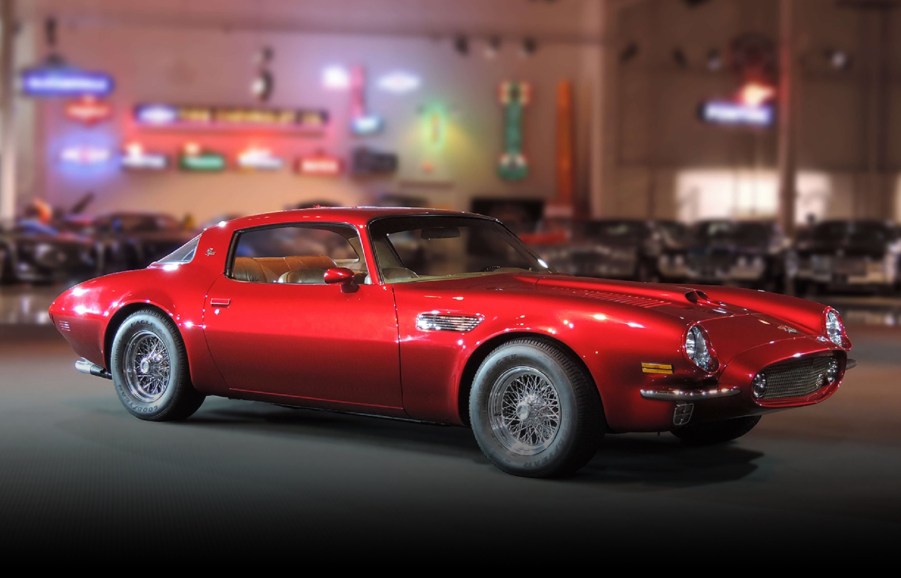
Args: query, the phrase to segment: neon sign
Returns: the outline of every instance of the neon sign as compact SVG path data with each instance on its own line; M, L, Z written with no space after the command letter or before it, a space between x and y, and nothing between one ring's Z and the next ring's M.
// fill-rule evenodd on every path
M107 148L92 146L79 145L75 146L70 146L63 149L60 154L60 160L67 164L86 166L87 165L98 165L107 162L111 156L111 151Z
M366 79L364 67L355 67L351 70L350 85L351 112L350 110L351 123L350 127L352 134L363 136L376 134L384 128L384 124L383 119L367 112L366 99Z
M337 176L342 172L343 164L341 160L336 157L323 154L319 154L312 156L299 158L297 162L296 169L299 174L311 176Z
M284 162L281 158L274 156L270 150L261 148L250 148L238 154L237 163L239 168L246 170L279 170L284 166Z
M738 103L730 101L708 101L702 103L699 108L699 116L702 121L715 124L767 127L772 126L775 120L775 108L770 105L751 105Z
M499 99L503 109L503 121L504 151L499 159L498 174L503 180L516 181L525 179L528 174L528 163L523 151L523 127L524 111L531 98L531 86L524 82L505 82L500 85L499 92Z
M345 90L349 88L351 83L350 78L350 73L344 66L332 65L325 68L322 73L322 83L325 88L331 90Z
M417 76L411 73L403 71L394 71L379 78L377 85L382 90L398 94L406 93L420 88L421 83L421 79Z
M69 68L30 68L21 72L20 77L21 90L26 95L34 97L58 97L91 95L92 96L107 96L114 90L114 82L112 77L106 73L93 71L85 71Z
M167 169L169 162L168 156L164 154L145 151L141 144L137 143L131 143L126 146L120 160L120 164L124 169L133 170L146 170L151 171Z
M68 119L90 125L110 118L112 111L111 105L107 102L98 100L94 97L90 96L86 96L82 98L68 102L65 107L65 114Z
M226 160L223 154L210 151L204 151L195 143L189 143L185 145L183 153L179 157L179 169L190 172L218 172L223 171L226 167Z
M320 132L327 126L329 118L327 111L318 109L284 109L218 106L202 106L159 104L140 104L134 108L134 118L140 124L150 127L186 129L208 128L215 129L228 129L261 128L279 130L293 130L309 132Z

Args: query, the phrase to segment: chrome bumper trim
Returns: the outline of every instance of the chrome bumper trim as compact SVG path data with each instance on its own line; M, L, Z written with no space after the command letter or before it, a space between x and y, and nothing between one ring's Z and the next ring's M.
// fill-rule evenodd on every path
M640 390L642 398L650 399L672 401L693 401L734 396L740 394L740 388L736 386L699 390L684 390L676 389L648 390L644 389Z
M857 360L850 358L848 358L846 362L845 371L855 368L857 365Z

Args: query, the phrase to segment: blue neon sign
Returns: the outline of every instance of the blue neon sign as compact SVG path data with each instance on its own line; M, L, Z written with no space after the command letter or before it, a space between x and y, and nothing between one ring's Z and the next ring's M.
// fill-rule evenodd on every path
M775 111L772 105L760 105L756 106L728 101L708 101L701 104L699 108L699 115L702 120L709 123L731 125L741 125L763 127L773 126L775 119Z
M36 97L66 97L90 95L95 96L107 96L114 90L114 79L106 73L93 71L86 71L70 68L29 68L20 73L21 90L26 95Z

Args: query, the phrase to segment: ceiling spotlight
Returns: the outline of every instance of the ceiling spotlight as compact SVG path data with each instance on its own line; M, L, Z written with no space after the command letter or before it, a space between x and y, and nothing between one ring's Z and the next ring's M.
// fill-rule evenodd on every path
M469 51L469 41L467 37L462 35L460 35L454 38L454 48L456 52L462 56L468 55Z
M681 48L675 48L672 52L672 56L673 60L678 67L683 68L687 68L688 64L687 58L684 52Z
M498 36L491 36L487 41L483 54L486 59L494 59L498 55L502 42L501 38Z
M851 64L851 57L846 51L837 49L831 49L831 48L824 51L824 57L832 68L836 70L845 70L849 68Z
M538 48L538 44L536 39L532 37L527 37L523 39L521 47L521 56L525 58L533 56L536 52Z
M721 70L723 67L723 59L721 53L718 49L712 49L708 52L706 64L708 71L715 72Z
M639 47L634 41L629 43L620 51L619 58L621 63L625 63L631 60L637 56L639 52Z

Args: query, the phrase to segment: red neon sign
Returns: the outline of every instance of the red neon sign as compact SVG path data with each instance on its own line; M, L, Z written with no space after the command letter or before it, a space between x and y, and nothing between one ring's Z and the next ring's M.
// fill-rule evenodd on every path
M86 96L79 99L70 101L66 104L65 111L67 118L90 125L110 118L112 111L111 105L107 102L98 100L90 96Z
M315 156L299 158L296 167L299 174L310 176L335 176L340 174L343 168L343 164L341 160L335 157L320 154Z

